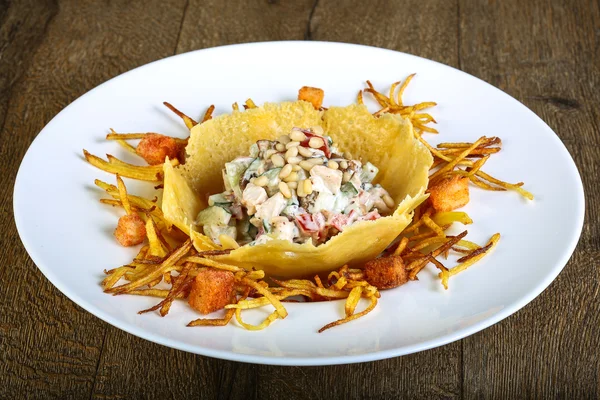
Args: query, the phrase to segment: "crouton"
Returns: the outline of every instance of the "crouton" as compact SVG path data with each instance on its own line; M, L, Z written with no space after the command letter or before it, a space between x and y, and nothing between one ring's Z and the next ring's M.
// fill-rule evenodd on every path
M180 155L181 147L183 147L179 141L171 137L159 134L152 133L147 135L141 140L136 149L136 153L151 165L156 165L164 163L165 159L167 156L171 159L175 159Z
M462 176L454 175L450 177L442 179L427 191L431 194L429 198L430 203L437 212L444 212L451 211L464 206L469 202L469 190L468 186L469 178Z
M212 268L208 268L199 272L192 285L188 300L189 306L203 314L208 314L221 309L231 301L234 288L235 279L233 273L229 271L218 270Z
M117 226L114 232L114 235L120 244L127 247L137 245L143 242L146 237L146 232L145 223L137 213L132 213L134 214L125 215L119 218Z
M409 275L400 256L388 256L375 259L367 262L363 268L363 272L368 283L380 289L389 289L397 287L407 282L409 277Z
M313 107L317 109L321 108L323 101L324 96L324 92L322 89L318 88L303 86L299 91L298 96L298 100L303 100L312 103Z

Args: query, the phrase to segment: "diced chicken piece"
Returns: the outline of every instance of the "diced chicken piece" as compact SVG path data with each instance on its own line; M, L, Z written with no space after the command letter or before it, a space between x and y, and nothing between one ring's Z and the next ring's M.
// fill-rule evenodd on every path
M367 282L379 289L389 289L397 287L407 282L409 278L409 275L400 256L389 256L375 259L366 263L363 269Z
M177 159L180 155L181 149L185 147L183 140L178 140L172 137L153 133L151 133L144 136L139 143L135 152L151 165L163 164L167 156L171 159Z
M295 236L299 236L299 231L296 225L285 217L275 217L272 221L272 235L277 239L286 240L292 242Z
M427 191L430 193L429 200L434 209L438 212L444 212L451 211L464 206L469 202L469 190L468 186L469 178L455 175L441 180Z
M303 86L299 91L298 96L298 100L303 100L312 103L313 107L317 109L321 108L323 102L324 96L324 92L322 89L318 88Z
M134 213L135 214L125 215L119 218L117 226L114 232L115 237L120 244L127 247L136 245L142 243L146 236L146 230L144 222L139 215Z
M211 268L208 268L199 272L192 285L188 300L189 306L203 314L208 314L221 309L231 301L233 293L235 281L233 273L228 271L219 270Z
M311 168L310 172L313 189L313 191L330 193L336 195L340 190L343 175L342 171L333 169L326 166L317 165Z
M253 215L256 213L257 207L267 201L268 197L266 190L262 187L255 185L252 183L248 183L242 194L242 204L246 207L248 211L248 215Z
M385 214L391 212L391 209L387 205L383 199L384 196L389 196L388 192L380 186L376 185L369 189L368 192L370 196L372 202L376 209L380 212Z
M279 216L284 209L287 205L287 199L285 199L282 193L278 192L270 198L261 204L257 206L257 210L255 216L260 219L267 221L269 223L274 217Z

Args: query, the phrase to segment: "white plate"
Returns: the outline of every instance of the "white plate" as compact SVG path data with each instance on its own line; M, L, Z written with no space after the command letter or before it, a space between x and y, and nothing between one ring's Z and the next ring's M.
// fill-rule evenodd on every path
M575 248L583 224L584 198L579 172L561 141L541 119L513 98L478 79L453 68L407 54L356 45L310 42L273 42L223 47L182 54L143 66L104 83L68 106L45 127L24 156L14 188L14 211L17 228L29 255L49 280L70 299L105 321L139 337L181 350L219 358L256 363L291 365L316 365L361 362L403 355L446 344L477 332L516 312L542 292L561 271ZM309 85L325 89L325 105L344 105L354 102L357 92L369 78L377 88L387 89L391 83L417 71L417 75L405 93L406 104L432 100L439 104L432 112L438 122L439 136L427 135L428 141L471 141L482 135L502 137L504 149L486 164L487 172L507 181L522 182L537 198L530 203L514 192L489 192L472 188L472 200L466 209L476 223L468 227L470 239L483 243L495 232L503 234L497 249L480 263L450 280L450 289L444 292L433 269L420 275L420 280L383 293L378 308L363 319L317 334L318 328L342 316L343 302L286 305L290 315L262 332L249 332L233 324L223 328L187 328L185 323L198 317L185 303L176 304L165 319L155 314L137 315L138 311L156 303L156 299L131 296L108 296L98 286L105 269L128 263L135 250L120 247L111 235L120 212L97 202L103 194L92 185L95 177L114 183L114 177L83 162L83 147L95 154L109 153L126 157L117 144L102 140L111 126L120 132L152 131L182 136L187 133L180 120L161 105L167 100L189 114L198 118L208 105L215 103L217 114L229 111L233 101L243 102L250 97L257 103L295 99L300 86ZM150 185L129 182L131 192L149 191ZM266 311L255 311L247 317L251 323L266 315Z

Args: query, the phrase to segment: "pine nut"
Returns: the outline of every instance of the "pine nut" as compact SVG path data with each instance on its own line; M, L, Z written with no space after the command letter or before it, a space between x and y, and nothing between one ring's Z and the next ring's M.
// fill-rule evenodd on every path
M292 141L288 143L285 146L286 149L290 149L290 148L299 146L300 144L301 143L296 141Z
M343 173L342 182L344 183L349 182L352 177L353 173L350 171L346 171Z
M353 158L351 153L349 152L345 152L344 154L344 158L348 160L352 160Z
M312 183L310 179L305 179L303 182L303 187L304 193L307 195L309 195L313 192Z
M318 149L324 146L324 144L323 139L322 139L318 137L312 137L309 141L308 145L312 148Z
M278 152L284 152L286 150L285 145L286 144L281 143L277 143L275 147Z
M293 165L298 164L303 160L299 157L295 156L294 157L290 157L286 159L288 163Z
M341 162L340 160L339 167L344 170L348 168L348 165L347 161L343 160Z
M297 172L291 172L287 177L283 179L285 183L286 182L298 181L299 177Z
M299 142L306 140L306 136L305 135L302 131L293 129L289 136L291 140Z
M339 164L335 161L334 160L330 160L327 165L330 168L336 170L339 168Z
M285 146L287 144L291 141L290 137L287 135L281 135L278 139L279 142Z
M267 160L273 155L277 153L277 150L273 149L268 149L270 150L266 150L264 154L264 159Z
M298 197L302 198L306 196L306 194L304 190L304 185L302 184L298 184L296 191Z
M282 167L285 165L285 161L283 157L282 156L278 154L275 154L271 157L271 161L275 167Z
M316 165L308 160L304 160L299 163L299 166L303 169L307 171L309 171Z
M260 176L256 178L255 177L253 184L257 186L263 187L267 185L269 180L268 179L266 176Z
M287 184L283 182L280 182L278 186L279 189L283 196L288 199L291 198L291 191Z
M319 126L316 126L312 128L312 132L317 135L319 136L323 136L324 132L324 131L323 127Z
M294 182L296 181L292 182L288 182L286 183L288 187L292 190L293 190L297 189L298 185L298 182Z
M290 175L290 174L292 171L292 165L290 164L286 164L281 170L278 176L279 176L280 179L283 179Z
M292 170L296 172L300 171L302 168L298 165L297 164L292 166Z
M382 198L382 199L388 208L393 209L395 205L395 203L391 196L390 196L387 194L385 194Z
M313 153L311 149L303 146L298 146L297 148L300 155L304 157L309 158L313 156Z
M289 148L285 154L285 158L287 159L291 157L296 157L298 154L298 148L296 147L291 147L290 150Z

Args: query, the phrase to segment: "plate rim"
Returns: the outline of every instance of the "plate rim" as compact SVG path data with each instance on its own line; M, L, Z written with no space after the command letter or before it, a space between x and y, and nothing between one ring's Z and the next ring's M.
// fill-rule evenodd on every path
M257 364L287 366L305 366L334 365L373 361L402 356L442 346L470 336L499 322L520 310L530 303L544 291L556 278L565 267L572 256L580 239L585 219L585 199L583 183L577 165L565 145L553 129L534 112L518 100L500 89L475 76L443 63L408 53L372 46L339 42L290 40L292 41L268 41L234 44L195 50L162 58L142 65L122 73L101 83L72 101L58 113L43 127L30 144L20 163L13 189L13 215L19 237L27 253L36 266L49 281L64 295L79 306L96 317L113 326L130 334L157 344L199 355L226 360ZM574 217L577 221L575 233L565 248L561 258L555 263L555 267L524 296L501 310L488 317L469 326L445 335L414 344L397 348L352 355L320 356L312 357L272 356L257 355L224 350L217 350L182 343L120 321L69 290L68 285L63 285L35 250L35 246L22 236L23 221L18 200L21 194L23 167L31 154L31 150L43 132L53 124L60 115L75 103L111 82L125 78L129 74L155 64L168 62L172 59L186 57L200 52L233 51L238 47L264 47L281 45L304 46L359 47L369 51L390 52L417 59L423 62L436 64L438 68L447 68L473 79L518 103L521 107L553 134L547 136L559 144L569 157L570 162L568 166L577 178L577 195L579 199Z

